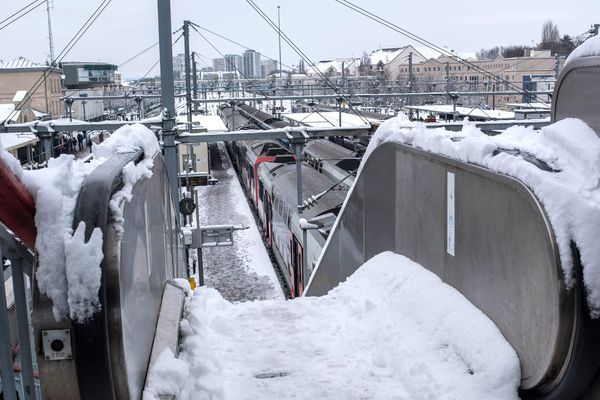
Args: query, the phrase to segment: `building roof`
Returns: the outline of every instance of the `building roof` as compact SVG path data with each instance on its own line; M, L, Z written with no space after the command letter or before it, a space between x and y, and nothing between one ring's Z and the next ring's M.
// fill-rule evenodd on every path
M8 122L8 123L12 122L16 122L20 114L20 111L14 112L13 112L15 109L15 105L12 103L8 103L4 104L0 104L0 123ZM12 116L10 120L11 121L6 121L9 116L11 116L12 113Z
M11 100L14 102L20 102L24 100L27 94L27 90L20 90L16 92L14 98Z
M514 112L510 112L499 110L485 110L478 107L464 107L456 106L456 114L461 118L466 117L470 117L488 120L511 120L515 118ZM406 106L405 108L437 114L452 114L454 111L453 105L433 105L411 106Z
M300 123L312 127L335 127L339 125L339 118L340 116L338 112L312 112L308 113L289 113L281 114L282 119L286 119ZM354 127L358 126L361 127L367 125L363 119L356 115L346 113L342 113L342 127Z
M14 59L6 61L0 61L0 69L7 70L45 70L49 67L47 65L34 62L23 57L18 57Z
M337 73L341 73L342 69L342 65L344 62L344 68L346 69L350 67L352 63L357 62L358 59L348 58L341 58L333 60L326 60L320 61L315 64L316 68L322 73L327 73L332 67ZM310 66L307 66L306 69L308 74L316 73L314 69Z
M375 65L382 61L383 64L387 64L396 58L401 52L405 50L408 46L404 46L397 48L391 48L379 49L372 52L370 56L370 61L371 65Z
M0 147L8 151L12 151L25 146L34 144L38 142L39 140L35 134L31 133L2 133L0 136Z

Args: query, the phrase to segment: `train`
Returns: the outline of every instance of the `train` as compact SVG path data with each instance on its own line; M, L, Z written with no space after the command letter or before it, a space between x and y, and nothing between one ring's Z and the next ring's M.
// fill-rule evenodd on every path
M232 142L228 142L227 147L234 166L247 196L253 205L259 218L265 242L280 268L281 274L287 290L288 297L292 298L302 295L345 198L349 187L339 182L348 176L348 172L338 167L337 175L323 173L323 166L316 168L319 157L326 159L323 153L316 151L318 146L329 147L329 154L338 159L338 163L344 160L342 156L348 156L348 151L326 140L316 140L308 144L304 157L315 162L303 162L301 166L303 198L311 200L305 202L301 210L298 209L296 193L296 159L287 142L267 139ZM245 105L227 106L220 107L219 113L226 125L233 124L244 128L252 126L281 126L285 124L276 118ZM301 219L318 221L318 228L303 231ZM247 122L242 119L256 117L259 121ZM352 165L346 168L356 169L357 165ZM340 154L334 154L336 147Z

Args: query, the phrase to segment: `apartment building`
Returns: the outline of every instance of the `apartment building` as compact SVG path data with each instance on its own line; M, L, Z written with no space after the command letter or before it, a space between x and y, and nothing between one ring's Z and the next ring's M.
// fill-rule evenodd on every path
M0 61L0 104L12 103L17 92L26 91L29 98L29 105L34 110L52 115L52 117L59 117L62 113L62 108L60 102L60 98L63 94L63 89L61 79L62 70L58 68L49 68L46 65L33 62L23 57L19 57L9 61ZM47 72L44 80L44 73Z

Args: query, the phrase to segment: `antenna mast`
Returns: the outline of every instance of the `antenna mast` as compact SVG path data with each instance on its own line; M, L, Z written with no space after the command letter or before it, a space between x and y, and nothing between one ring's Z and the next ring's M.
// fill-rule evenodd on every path
M54 61L54 56L53 37L52 32L51 17L50 10L52 6L51 1L53 0L46 0L47 5L48 25L49 38L50 60L50 65L53 65Z

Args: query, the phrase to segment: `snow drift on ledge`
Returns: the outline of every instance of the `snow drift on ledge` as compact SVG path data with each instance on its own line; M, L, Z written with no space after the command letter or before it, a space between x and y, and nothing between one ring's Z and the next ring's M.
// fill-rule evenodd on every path
M465 400L516 399L520 378L519 362L515 352L490 320L452 287L443 283L436 275L405 257L387 251L371 259L344 282L323 297L303 297L288 301L261 301L233 304L225 301L215 289L198 288L188 303L182 323L183 338L180 357L176 358L171 354L163 354L150 372L151 379L143 400L155 399L159 394L174 394L179 399L360 399L458 399Z
M131 198L131 189L137 180L151 176L152 160L156 152L160 151L156 138L152 131L141 125L133 125L120 128L101 144L93 146L94 159L87 164L71 155L62 155L49 161L48 168L31 171L21 169L17 160L0 147L0 156L27 188L34 198L36 205L35 221L37 229L36 248L39 263L36 273L37 282L40 292L52 300L54 319L60 320L69 316L74 320L81 323L92 317L99 308L98 291L100 286L101 276L100 264L102 260L102 233L99 228L94 229L89 241L85 242L83 232L86 226L81 223L74 235L72 227L76 203L80 188L88 175L107 158L116 153L130 152L142 149L145 155L144 160L136 165L127 165L124 169L125 187L112 197L111 208L118 230L122 219L119 208L122 202Z
M583 57L600 56L600 35L591 37L575 49L567 58L564 65L566 66L568 63L575 59Z
M594 130L578 119L565 119L536 131L531 127L514 126L495 136L487 136L471 122L465 121L461 132L451 132L443 128L429 129L422 123L409 122L406 118L396 117L381 125L368 146L364 159L368 158L375 148L385 142L398 142L474 164L517 178L532 190L543 205L555 234L566 284L569 288L574 284L573 263L570 244L574 242L580 251L589 309L592 317L600 318L600 246L598 241L600 237L600 139ZM494 156L494 151L499 149L518 150L523 154L528 154L547 164L553 171L543 171L520 156L501 152Z

